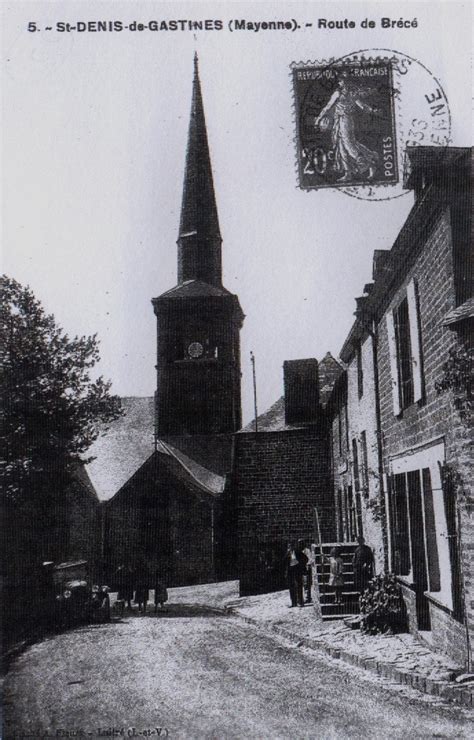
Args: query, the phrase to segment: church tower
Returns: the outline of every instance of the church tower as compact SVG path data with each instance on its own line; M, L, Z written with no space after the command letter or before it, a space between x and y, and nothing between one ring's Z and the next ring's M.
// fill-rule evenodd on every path
M241 428L240 357L240 331L244 316L237 297L222 286L221 239L197 60L195 56L192 103L188 137L181 214L178 239L178 284L152 301L157 321L157 360L156 435L160 438L193 435L229 434Z

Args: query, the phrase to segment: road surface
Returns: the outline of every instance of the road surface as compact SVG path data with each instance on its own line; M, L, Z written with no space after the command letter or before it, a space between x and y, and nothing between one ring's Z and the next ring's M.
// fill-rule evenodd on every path
M234 618L191 605L173 604L163 615L132 616L104 625L94 625L59 634L29 648L12 665L5 681L5 715L4 738L75 737L160 737L219 740L248 738L269 739L395 738L456 738L473 737L467 709L432 702L412 690L395 688L348 667L340 667L317 654L277 640Z

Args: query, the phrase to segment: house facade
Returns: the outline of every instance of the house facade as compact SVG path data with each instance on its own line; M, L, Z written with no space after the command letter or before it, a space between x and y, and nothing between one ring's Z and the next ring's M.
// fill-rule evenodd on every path
M354 542L362 535L373 550L377 572L384 568L383 512L380 507L380 434L376 400L376 367L374 351L374 337L362 326L356 322L341 351L340 356L345 365L345 371L333 392L330 432L331 437L332 463L335 500L335 510L338 542Z
M451 312L464 305L472 295L472 272L470 268L470 151L450 150L443 158L437 150L410 151L411 170L407 183L416 190L414 209L391 252L392 269L378 287L378 345L381 424L384 436L383 463L386 485L389 562L402 585L412 631L431 633L433 644L459 661L468 662L469 633L474 629L472 578L474 523L472 519L473 493L472 428L455 407L451 391L438 391L451 352L461 352L469 316L450 326L445 323Z
M469 668L472 664L471 645L474 628L474 605L473 576L474 554L472 427L469 415L473 309L471 233L471 153L468 149L409 148L405 186L414 190L415 203L392 249L374 253L373 283L364 287L364 295L357 300L356 320L340 354L346 366L345 378L332 394L332 453L338 532L344 540L361 530L381 561L398 576L407 608L410 630ZM353 514L343 499L352 486Z

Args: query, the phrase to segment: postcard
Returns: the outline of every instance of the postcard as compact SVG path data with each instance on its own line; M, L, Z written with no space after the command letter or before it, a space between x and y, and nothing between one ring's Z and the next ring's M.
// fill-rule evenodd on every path
M170 2L69 0L58 2L2 2L2 449L3 737L336 738L469 737L474 681L472 401L471 53L472 4L459 1Z

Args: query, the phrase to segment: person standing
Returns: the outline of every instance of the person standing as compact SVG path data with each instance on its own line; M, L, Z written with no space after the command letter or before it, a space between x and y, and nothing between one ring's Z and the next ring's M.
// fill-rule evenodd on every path
M136 576L135 597L135 601L138 605L138 612L146 613L148 598L149 600L149 572L148 567L144 559L140 559L136 571Z
M354 581L355 589L362 594L368 586L369 581L374 577L374 556L371 548L365 544L365 540L363 536L357 537L358 545L354 553L352 564L353 562Z
M335 605L342 605L342 592L344 584L343 565L344 566L339 547L331 548L331 553L329 559L330 572L329 579L329 585L335 588Z
M294 543L296 542L290 542L285 558L286 570L291 602L290 609L297 606L304 607L303 596L303 576L306 570L308 559L303 550Z
M303 584L305 596L305 604L312 604L313 567L315 563L314 551L306 544L304 540L300 540L299 545L301 544L302 552L306 555L307 559L306 571L303 578Z
M164 604L168 601L168 594L167 589L158 569L155 572L154 593L154 597L155 613L157 613L158 605L160 606L160 610L164 608Z
M132 611L132 603L134 587L134 572L130 564L122 564L117 569L115 577L118 587L117 602L122 603L124 608L126 602L129 611Z

